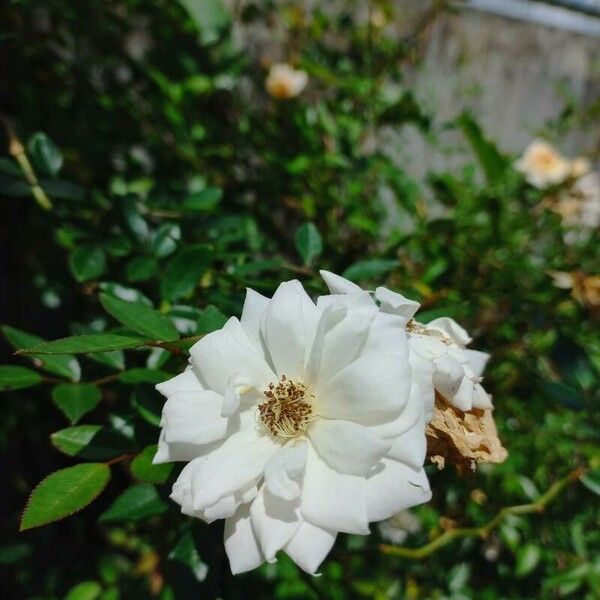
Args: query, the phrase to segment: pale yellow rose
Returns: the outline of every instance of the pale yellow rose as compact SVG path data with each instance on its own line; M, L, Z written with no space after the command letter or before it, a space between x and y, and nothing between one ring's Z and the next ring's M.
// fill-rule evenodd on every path
M584 157L577 157L571 161L571 170L570 175L573 179L577 179L582 177L589 173L590 169L590 163L588 159Z
M527 181L533 186L540 189L544 189L564 182L571 174L572 165L570 161L564 157L550 144L542 140L533 140L526 149L521 158L516 161L515 168L519 171L523 173Z
M284 63L275 64L271 67L267 78L265 84L267 92L274 98L279 99L289 99L297 96L303 91L306 86L308 81L308 77L307 73L301 70L297 70L288 64Z

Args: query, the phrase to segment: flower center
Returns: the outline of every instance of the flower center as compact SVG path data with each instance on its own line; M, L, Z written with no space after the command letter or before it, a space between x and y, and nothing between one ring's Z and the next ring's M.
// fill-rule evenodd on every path
M301 382L290 380L283 374L277 384L271 383L264 392L265 399L258 407L260 418L265 426L273 436L287 439L292 438L305 430L309 422L315 418L310 400L313 397L307 394L307 387Z

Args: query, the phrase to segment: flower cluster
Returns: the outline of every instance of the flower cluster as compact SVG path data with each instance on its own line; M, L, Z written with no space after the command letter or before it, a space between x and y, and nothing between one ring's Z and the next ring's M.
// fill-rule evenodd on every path
M250 570L284 552L306 571L313 574L330 550L338 533L369 534L369 523L383 521L432 497L423 465L428 451L426 430L441 400L465 414L476 410L489 415L492 401L479 382L488 355L465 348L471 339L457 323L444 317L424 326L413 319L420 304L381 286L372 293L337 275L321 271L331 293L312 301L298 281L283 282L270 299L248 289L241 319L231 318L222 329L205 336L190 349L190 365L183 373L156 387L167 399L163 409L162 430L155 462L187 461L173 488L172 496L184 513L210 522L225 518L225 545L233 573Z

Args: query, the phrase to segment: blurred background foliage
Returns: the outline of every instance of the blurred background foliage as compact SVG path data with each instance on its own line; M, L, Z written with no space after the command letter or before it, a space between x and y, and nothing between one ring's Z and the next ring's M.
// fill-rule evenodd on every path
M410 24L407 36L387 35L379 24L401 18L394 2L315 4L310 11L293 1L222 4L217 0L79 2L19 0L0 7L3 84L0 94L6 151L0 161L1 220L0 300L3 326L2 363L29 369L3 373L24 391L7 391L1 395L2 507L0 566L3 597L81 600L132 598L447 598L452 599L593 598L600 597L598 508L600 339L598 305L554 286L549 270L598 274L600 254L597 229L567 244L560 217L542 205L545 193L530 187L513 168L513 158L486 137L473 114L465 112L443 122L421 105L404 80L405 67L418 65L422 36L447 5L435 1ZM150 467L162 402L152 385L184 367L186 341L139 349L66 355L11 356L13 348L31 347L46 339L89 333L130 333L119 312L118 299L151 306L168 316L183 339L212 331L240 310L246 285L270 295L281 280L297 277L315 294L324 291L317 268L327 268L369 286L384 283L423 303L423 321L442 314L457 318L475 337L475 347L492 352L485 387L494 395L498 428L511 457L505 462L460 479L453 470L430 469L434 500L415 511L423 526L405 543L418 547L450 527L483 524L505 506L535 501L556 479L579 467L588 469L582 483L573 484L539 516L511 516L486 539L462 538L423 561L381 555L376 527L370 537L341 536L317 579L305 576L285 557L248 575L231 578L221 542L222 527L182 518L167 494L180 467ZM34 486L51 472L87 460L111 463L111 479L103 493L84 512L47 526L18 534L20 514ZM472 152L464 167L417 180L390 156L382 131L413 127L433 149L441 131L458 131ZM280 102L267 96L264 85L269 63L248 49L247 29L270 31L275 11L290 37L282 58L309 73L309 87L296 98ZM581 125L572 107L556 122L557 132Z

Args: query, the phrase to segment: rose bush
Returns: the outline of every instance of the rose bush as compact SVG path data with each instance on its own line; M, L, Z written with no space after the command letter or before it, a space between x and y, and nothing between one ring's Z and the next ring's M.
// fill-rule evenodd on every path
M597 165L592 146L570 153L567 177L539 188L514 166L518 158L491 141L473 114L457 110L446 120L407 82L444 3L433 3L421 20L386 0L363 14L352 2L321 6L238 4L232 12L220 1L74 3L25 1L1 6L6 85L1 90L4 156L0 159L2 358L0 373L4 505L0 553L1 587L8 598L356 598L590 598L597 594L597 511L598 291ZM326 421L318 406L348 407L317 376L326 369L332 381L383 405L372 422L348 411ZM416 179L398 149L408 130L438 155L452 153L451 163ZM595 108L570 104L538 134L558 149L572 128L594 129ZM422 526L397 547L388 545L376 525L365 536L366 523L409 505ZM307 75L304 90L284 99L268 93L269 67L283 63ZM228 547L236 570L263 565L233 577L223 544L225 526L245 544ZM228 467L219 459L242 434L264 457L237 448ZM246 288L258 308L273 306L246 331ZM308 364L301 348L336 347ZM301 306L277 312L283 290ZM327 311L321 346L310 338ZM329 478L352 482L351 494L331 485ZM291 509L285 518L272 519L274 504ZM391 464L400 474L389 487L384 477ZM369 368L351 369L363 352ZM350 344L365 337L382 347ZM347 377L332 375L339 358ZM336 329L350 339L333 342Z

